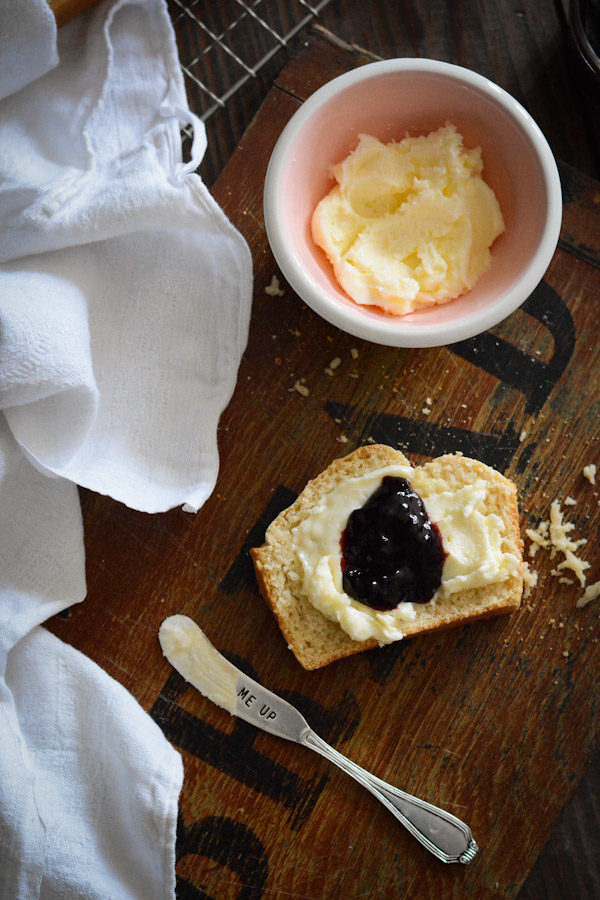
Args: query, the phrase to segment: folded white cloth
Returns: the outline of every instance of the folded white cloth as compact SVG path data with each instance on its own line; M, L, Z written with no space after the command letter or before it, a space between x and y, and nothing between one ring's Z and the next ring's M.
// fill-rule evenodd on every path
M217 472L216 424L234 388L240 355L246 343L251 291L251 263L246 245L212 199L199 177L188 172L197 166L205 141L203 125L189 113L170 23L162 2L105 4L59 31L58 47L61 62L44 77L4 100L0 108L0 261L4 262L1 292L0 401L14 436L38 467L152 513L184 502L196 510L213 490ZM186 166L181 161L180 121L186 119L195 127L193 158Z
M2 760L21 759L20 778L3 779L2 808L18 825L9 837L9 847L0 877L3 898L21 898L119 900L174 897L175 880L175 834L179 793L183 775L181 758L129 693L81 653L60 641L39 626L20 641L17 655L9 654L4 690L13 698L1 698L16 725L8 729L2 743Z
M2 64L0 68L0 100L9 95L15 93L54 67L58 61L56 46L56 27L55 20L48 3L26 1L19 4L18 10L12 0L4 0L0 5L0 59Z
M90 661L38 626L54 613L85 598L83 535L76 484L111 496L137 509L155 513L179 504L196 511L213 490L218 470L216 423L234 388L240 358L246 343L251 300L252 270L247 246L194 173L206 147L205 129L188 107L172 29L163 0L111 0L57 31L44 0L0 0L0 183L0 801L0 896L29 900L36 897L160 898L173 896L176 804L182 777L180 758L132 697ZM189 162L182 161L180 125L189 123L195 132Z

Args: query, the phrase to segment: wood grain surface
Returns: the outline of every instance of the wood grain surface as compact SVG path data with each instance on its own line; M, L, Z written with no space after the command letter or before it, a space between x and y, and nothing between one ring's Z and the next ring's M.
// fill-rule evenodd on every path
M599 183L564 165L565 214L561 242L543 282L521 309L489 333L447 348L406 350L381 347L347 336L319 319L286 287L267 245L262 214L262 188L268 157L282 128L304 98L325 81L368 58L317 33L283 71L214 187L214 196L249 241L255 265L255 295L250 335L234 396L218 427L221 467L215 492L196 516L177 510L151 517L82 490L89 590L87 602L49 623L52 631L85 652L133 692L183 754L185 769L178 846L178 897L185 898L515 897L590 762L598 729L598 604L576 610L579 586L560 584L548 553L534 558L540 584L518 614L387 647L306 674L294 660L256 588L247 548L260 543L268 522L332 459L371 439L401 447L416 463L457 448L499 468L518 483L524 529L548 517L551 500L572 496L578 503L565 509L577 535L590 540L582 553L592 564L589 581L600 578L595 553L599 515L599 491L582 476L583 466L598 459L598 349L597 296L600 289ZM218 648L257 679L298 706L318 733L348 756L381 777L456 813L470 824L482 851L470 867L445 866L432 858L366 792L312 753L239 723L186 686L161 656L156 634L163 617L178 611L194 617ZM274 274L286 291L281 298L264 293ZM333 377L325 372L334 356L342 360Z
M48 3L54 15L58 29L62 27L97 4L99 0L48 0Z

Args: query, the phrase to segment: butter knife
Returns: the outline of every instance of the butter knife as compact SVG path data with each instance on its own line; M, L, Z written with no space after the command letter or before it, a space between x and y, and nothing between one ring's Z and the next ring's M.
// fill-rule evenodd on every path
M245 721L275 736L296 742L315 751L339 767L374 795L405 827L417 840L442 862L470 863L479 849L468 826L452 814L406 793L378 778L348 759L320 738L310 727L302 715L289 703L262 686L239 670L216 650L193 620L183 615L174 615L164 620L159 631L159 640L164 654L171 664L185 679L210 700Z

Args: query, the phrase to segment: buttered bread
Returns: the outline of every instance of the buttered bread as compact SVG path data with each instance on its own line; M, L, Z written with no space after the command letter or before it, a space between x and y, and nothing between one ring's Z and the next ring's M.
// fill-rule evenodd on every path
M447 455L415 468L401 452L385 445L368 445L336 461L306 486L295 502L269 525L263 546L250 550L260 590L272 609L291 650L306 669L315 669L350 654L426 632L518 609L523 587L522 543L519 530L516 488L511 481L481 462L458 455Z

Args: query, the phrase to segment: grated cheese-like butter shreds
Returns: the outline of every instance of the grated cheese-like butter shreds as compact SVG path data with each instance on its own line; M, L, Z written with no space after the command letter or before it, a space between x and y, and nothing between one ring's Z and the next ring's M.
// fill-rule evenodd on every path
M549 523L546 519L539 523L537 529L526 529L525 533L531 542L529 549L529 555L533 558L537 553L540 548L546 548L550 547L549 530Z
M584 538L573 540L568 534L576 527L571 523L563 521L563 516L558 499L551 502L550 513L550 524L549 528L550 540L552 546L551 557L555 556L558 551L564 555L564 559L556 566L557 570L569 569L573 572L583 587L586 580L584 571L591 567L589 563L576 556L575 551L588 541Z
M581 598L577 602L576 606L579 608L583 608L590 602L600 597L600 580L587 586Z
M559 501L555 499L550 505L550 519L541 521L535 529L526 529L525 534L530 539L529 556L534 557L541 548L550 550L550 559L555 558L558 552L564 557L551 571L551 575L559 578L559 582L563 584L572 583L571 579L565 577L563 570L567 569L573 572L582 587L586 585L586 577L585 573L590 567L590 563L580 558L575 551L587 542L586 538L574 539L569 535L575 527L573 523L565 522ZM587 587L583 595L577 603L577 607L582 607L600 595L600 582ZM537 573L529 573L525 563L524 584L528 594L537 581ZM528 589L528 579L535 574L535 580ZM566 505L574 505L567 502L572 498L567 498Z

